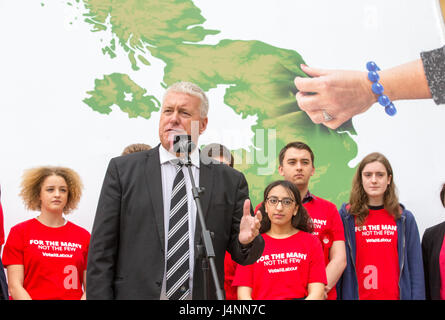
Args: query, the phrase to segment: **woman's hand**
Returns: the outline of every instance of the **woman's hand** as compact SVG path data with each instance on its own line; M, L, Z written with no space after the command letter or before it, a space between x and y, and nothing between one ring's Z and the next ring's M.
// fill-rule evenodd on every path
M299 91L296 95L296 99L301 110L305 111L312 121L317 124L321 123L330 128L335 129L354 116L369 109L377 100L371 89L371 83L367 77L367 72L340 70L327 70L312 68L301 64L301 69L312 78L296 77L294 81L296 87ZM323 113L323 111L333 118L332 120L327 120Z

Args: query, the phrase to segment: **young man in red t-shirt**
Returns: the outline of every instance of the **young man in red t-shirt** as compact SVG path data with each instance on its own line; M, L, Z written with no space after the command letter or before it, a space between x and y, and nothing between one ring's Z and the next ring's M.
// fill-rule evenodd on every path
M287 144L280 152L279 157L279 173L287 180L293 183L299 189L303 204L313 221L314 230L313 234L317 236L321 241L324 253L325 259L327 279L328 283L326 287L327 299L331 300L335 300L337 296L335 286L343 271L346 266L345 241L343 225L336 206L332 203L317 196L312 195L309 191L309 181L315 172L314 161L314 154L309 146L302 142L296 141Z

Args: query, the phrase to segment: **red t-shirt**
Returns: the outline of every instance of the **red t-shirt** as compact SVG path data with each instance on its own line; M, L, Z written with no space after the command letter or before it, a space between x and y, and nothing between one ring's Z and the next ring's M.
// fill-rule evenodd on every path
M303 298L308 295L308 284L316 282L327 284L327 282L322 249L319 240L311 234L301 231L285 239L276 239L271 237L266 234L262 234L265 242L265 247L262 256L254 264L245 266L238 265L233 285L236 286L246 286L252 288L252 298L255 300L285 300L290 299Z
M303 205L312 219L314 228L313 234L317 236L321 242L324 254L325 262L326 266L329 262L329 251L332 246L334 241L345 241L343 223L336 207L334 204L326 200L312 195L310 201L303 203ZM328 300L336 300L337 296L335 285L328 293Z
M303 204L312 219L314 228L313 234L319 238L322 244L325 258L325 263L329 264L329 251L334 241L345 241L343 223L336 207L333 203L318 197L312 196L311 200Z
M86 269L90 235L88 231L70 222L61 227L53 228L46 226L35 219L31 219L16 225L10 231L3 253L3 262L5 266L12 265L24 265L24 287L32 299L43 300L75 300L80 299L83 293L82 285L84 273Z
M441 280L440 295L441 300L445 300L445 236L442 243L439 259L440 276Z
M398 238L395 218L389 212L382 208L376 210L370 209L364 225L355 227L356 245L356 269L359 288L359 300L399 300L399 289L398 285L399 277L399 270L397 242Z
M224 283L224 288L226 296L226 300L237 300L237 287L233 286L233 282L235 275L237 264L236 262L232 260L230 253L226 252L224 262L224 272L225 276Z
M345 241L343 224L339 213L335 205L327 200L311 195L309 201L303 203L303 205L312 219L314 228L313 234L318 237L321 242L323 250L325 262L326 266L329 262L329 251L332 246L334 241ZM337 296L336 289L334 286L328 293L328 300L336 300ZM262 204L261 202L255 209L255 213L258 211Z

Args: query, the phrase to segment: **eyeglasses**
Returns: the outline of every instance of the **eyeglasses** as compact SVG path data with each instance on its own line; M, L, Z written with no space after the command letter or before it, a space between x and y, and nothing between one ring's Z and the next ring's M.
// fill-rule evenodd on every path
M284 198L280 200L276 197L268 197L270 198L266 198L267 203L272 206L276 207L280 201L282 205L284 207L290 207L295 202L293 199L289 198Z

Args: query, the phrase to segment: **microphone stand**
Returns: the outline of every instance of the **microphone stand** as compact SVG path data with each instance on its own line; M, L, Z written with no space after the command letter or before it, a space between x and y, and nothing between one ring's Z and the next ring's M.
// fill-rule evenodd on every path
M202 229L202 233L201 237L203 241L205 250L204 251L201 245L199 249L200 254L203 258L202 263L203 279L204 300L208 300L208 292L209 288L208 279L208 267L210 264L210 269L212 274L213 280L216 290L216 295L218 300L224 300L224 293L221 288L219 281L215 263L215 254L211 237L211 232L207 229L202 210L200 195L204 192L204 188L196 187L191 168L191 161L190 156L188 150L185 151L187 163L183 164L187 167L192 187L192 193L196 204L197 212L200 224Z

